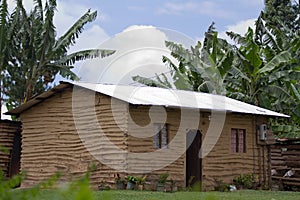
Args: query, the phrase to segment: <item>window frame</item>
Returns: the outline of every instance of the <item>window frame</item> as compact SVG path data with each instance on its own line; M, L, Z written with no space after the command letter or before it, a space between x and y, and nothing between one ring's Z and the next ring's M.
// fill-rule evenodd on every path
M247 136L246 132L247 132L245 128L231 128L230 137L230 150L232 154L244 153L248 152L246 150L246 136ZM242 142L241 139L241 137L242 138ZM242 134L242 137L241 136ZM241 144L242 143L242 146Z
M153 143L152 145L153 149L163 149L168 148L169 138L168 128L168 124L164 123L153 123L153 129L154 133L152 139L153 139ZM164 140L165 138L165 142Z

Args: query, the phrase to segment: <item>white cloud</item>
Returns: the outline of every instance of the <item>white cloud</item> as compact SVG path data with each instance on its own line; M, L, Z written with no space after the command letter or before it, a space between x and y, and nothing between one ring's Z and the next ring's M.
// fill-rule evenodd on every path
M233 15L231 13L226 11L220 7L218 3L206 0L199 2L191 1L179 3L172 2L168 2L158 9L157 12L158 14L177 15L182 15L194 13L195 14L210 16L218 17L227 18L231 17Z
M161 60L163 53L167 54L168 50L165 46L164 43L167 38L165 34L152 26L139 26L135 25L128 28L101 44L98 48L105 49L112 49L116 50L116 53L109 57L104 59L96 59L85 61L81 67L79 74L83 81L113 83L120 83L125 84L133 82L131 77L137 74L137 71L143 73L152 71L151 77L156 73L160 73L167 70L166 68L162 69L163 64Z
M111 38L98 47L102 49L113 49L117 52L108 58L100 59L95 59L83 62L79 74L83 81L108 83L121 84L126 84L133 83L132 76L137 75L149 77L153 77L157 74L160 74L164 72L168 72L169 70L162 61L162 56L165 55L171 58L169 49L165 45L165 40L170 40L170 36L176 38L177 42L184 43L189 40L192 40L182 34L169 30L163 30L151 26L135 25L125 29L125 30Z
M231 38L227 36L226 32L229 31L243 35L247 32L247 31L250 26L253 30L255 27L255 23L256 19L249 19L247 20L239 21L239 22L233 25L231 25L227 26L227 30L219 33L219 37L223 38L230 42L234 42L230 39Z
M237 33L243 34L247 32L248 28L251 27L252 29L255 28L255 23L256 19L247 19L249 20L245 20L241 21L234 25L231 25L227 26L227 29Z

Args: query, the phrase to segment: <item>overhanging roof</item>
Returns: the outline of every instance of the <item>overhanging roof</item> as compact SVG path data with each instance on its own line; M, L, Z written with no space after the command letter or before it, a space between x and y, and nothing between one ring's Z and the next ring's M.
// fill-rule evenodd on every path
M72 86L68 83L62 83L45 92L30 99L30 100L18 107L3 114L12 115L17 115L28 109L41 102L49 98L60 91L62 91L66 88Z
M61 82L61 84L43 93L17 108L6 113L6 114L17 115L38 103L51 96L55 93L71 85L77 86L101 93L134 105L153 105L169 107L184 108L221 111L262 115L284 117L289 117L289 116L256 106L252 105L236 100L223 96L197 92L153 87L143 86L121 85L100 84L79 82Z

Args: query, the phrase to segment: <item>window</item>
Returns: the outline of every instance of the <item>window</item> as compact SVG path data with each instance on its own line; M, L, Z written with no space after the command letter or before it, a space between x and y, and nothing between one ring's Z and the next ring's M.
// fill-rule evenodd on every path
M153 140L153 148L155 149L164 148L168 148L168 135L167 126L166 124L158 123L154 123L153 126L154 131Z
M231 152L234 153L245 153L246 151L246 130L244 129L231 129Z

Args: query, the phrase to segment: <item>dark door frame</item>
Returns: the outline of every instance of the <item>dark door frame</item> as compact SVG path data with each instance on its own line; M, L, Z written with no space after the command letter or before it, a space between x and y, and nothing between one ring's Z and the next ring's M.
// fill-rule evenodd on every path
M200 131L201 130L197 130L193 129L194 130L189 130L186 134L186 173L185 171L186 176L185 179L187 188L189 185L189 180L191 176L194 176L193 180L192 180L190 185L193 186L196 182L201 188L202 176L202 160L201 155L199 158L199 152L201 147L202 141L202 135ZM193 188L193 189L197 190L199 188Z

